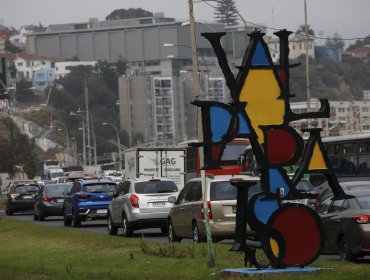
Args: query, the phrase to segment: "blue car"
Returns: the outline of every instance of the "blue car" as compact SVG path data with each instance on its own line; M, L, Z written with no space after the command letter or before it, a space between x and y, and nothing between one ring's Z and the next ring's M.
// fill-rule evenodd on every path
M108 207L114 195L117 191L117 186L115 182L105 179L80 179L74 183L69 194L65 199L63 204L64 224L66 226L80 227L82 221L87 221L103 219L107 219Z

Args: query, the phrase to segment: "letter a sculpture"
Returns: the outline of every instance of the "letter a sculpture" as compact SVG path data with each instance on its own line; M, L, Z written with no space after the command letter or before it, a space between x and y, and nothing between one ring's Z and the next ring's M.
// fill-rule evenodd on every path
M324 174L334 194L334 199L345 198L346 196L332 170L321 140L319 128L306 129L310 136L307 142L288 124L298 119L329 118L329 104L327 100L320 100L321 106L320 111L294 114L290 107L289 98L293 96L289 91L289 69L298 65L289 65L288 54L289 54L288 37L292 32L282 30L273 34L280 38L280 64L275 66L263 37L263 33L256 31L251 34L249 44L236 77L232 73L220 42L225 33L206 33L202 34L211 44L214 50L230 91L232 102L228 104L211 101L193 101L194 105L201 107L202 114L203 146L205 156L203 169L212 169L219 168L218 162L221 157L226 144L236 137L248 138L250 142L261 173L262 192L254 194L248 198L248 182L243 181L233 182L238 191L236 220L235 243L232 250L245 252L245 265L251 264L258 268L282 268L290 266L307 266L319 257L324 241L324 235L320 218L311 208L301 204L283 203L284 200L301 198L305 196L295 188L305 173L320 173ZM256 248L248 244L245 229L247 224L257 233L263 250L268 259L268 264L261 264L255 257ZM290 179L284 167L294 164L299 166L294 176Z

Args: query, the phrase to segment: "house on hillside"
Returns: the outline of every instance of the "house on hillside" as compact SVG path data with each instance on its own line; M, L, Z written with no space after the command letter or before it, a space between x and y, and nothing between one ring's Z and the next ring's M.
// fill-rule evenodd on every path
M289 59L294 59L300 56L301 55L305 55L306 53L306 36L303 34L295 34L294 36L290 36L289 39ZM271 53L274 53L279 52L280 47L280 42L279 37L275 36L273 37L268 37L267 41L266 42L269 48ZM309 35L308 36L308 54L311 58L315 58L314 45L314 38Z
M37 70L50 70L54 67L55 59L37 55L31 53L25 52L24 52L17 54L17 55L14 61L17 73L17 78L23 78L27 80L33 80L34 76L34 72Z
M323 46L315 46L314 48L315 52L315 56L318 58L324 58L332 60L339 63L340 62L342 61L342 52L337 49L333 47Z
M79 66L95 66L97 62L95 61L64 61L62 62L56 62L55 64L54 75L55 79L59 79L65 76L70 73L72 68Z
M8 39L9 41L9 33L5 27L1 25L0 26L0 50L4 50L5 48L5 43Z
M362 59L365 58L370 58L370 45L364 45L366 46L359 47L350 51L348 51L345 53L352 55L354 57Z

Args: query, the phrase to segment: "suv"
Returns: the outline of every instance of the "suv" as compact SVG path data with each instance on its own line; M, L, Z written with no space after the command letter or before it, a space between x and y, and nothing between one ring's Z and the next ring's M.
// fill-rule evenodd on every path
M230 180L241 179L256 183L249 189L249 194L261 191L260 181L259 177L243 175L237 175L233 176L224 176L206 177L206 198L209 210L208 214L213 240L234 239L235 234L237 193L237 188L231 184ZM175 202L175 205L172 207L168 216L168 237L170 242L181 241L182 238L192 238L194 243L205 241L206 237L203 208L203 198L201 178L196 178L187 182L176 200L172 197L168 198L170 202Z
M171 207L173 204L168 202L168 199L171 195L177 197L178 193L178 188L174 181L165 178L151 179L129 179L120 184L118 193L109 206L108 213L108 232L112 235L116 235L119 227L123 227L123 235L127 237L132 236L134 230L139 229L159 227L163 233L167 233L167 217Z
M40 186L35 181L29 180L16 180L11 183L8 189L6 198L5 199L5 210L7 215L11 215L15 212L20 211L26 211L33 210L33 201L36 195L40 191Z
M117 190L117 185L110 180L104 179L81 179L74 183L68 196L64 200L63 207L64 221L64 225L78 227L81 225L81 221L87 221L107 218L107 209L113 197Z

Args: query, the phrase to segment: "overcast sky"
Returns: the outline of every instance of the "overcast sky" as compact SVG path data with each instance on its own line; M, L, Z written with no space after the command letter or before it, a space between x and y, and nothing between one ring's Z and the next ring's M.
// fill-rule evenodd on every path
M84 22L93 17L104 20L106 16L116 9L141 8L153 12L164 12L166 17L173 17L186 20L189 16L187 0L58 0L0 0L0 23L6 26L13 26L17 28L23 25L40 23L45 26L52 24L61 23ZM323 37L332 36L336 31L344 38L362 38L370 35L370 0L307 0L308 23L319 36L321 30ZM238 9L247 22L262 24L271 28L294 30L304 23L304 0L235 0ZM194 12L197 21L213 21L214 9L209 5L215 5L213 1L205 3L201 0L194 0ZM269 34L274 30L270 29Z

